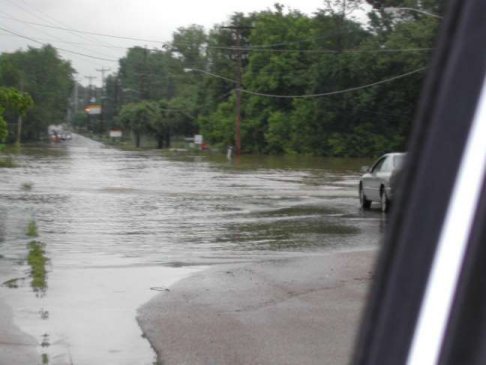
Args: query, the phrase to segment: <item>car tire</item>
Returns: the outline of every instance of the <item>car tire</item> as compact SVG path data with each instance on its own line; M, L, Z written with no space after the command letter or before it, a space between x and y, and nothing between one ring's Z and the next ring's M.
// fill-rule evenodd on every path
M365 195L361 185L360 184L359 193L360 205L361 209L365 210L369 210L371 206L371 201L367 199Z
M390 201L387 196L385 189L382 187L380 194L380 199L381 211L384 213L388 212L390 207Z

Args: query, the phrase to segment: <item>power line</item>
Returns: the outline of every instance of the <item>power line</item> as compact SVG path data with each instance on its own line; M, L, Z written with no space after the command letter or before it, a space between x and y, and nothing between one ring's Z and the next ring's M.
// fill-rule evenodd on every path
M28 9L24 8L21 4L14 3L9 0L6 0L10 3L17 7L21 10L31 15L31 16L45 20L51 23L49 20L44 17L40 17ZM32 22L22 21L12 17L7 13L3 11L0 11L0 13L8 15L6 16L2 16L0 17L9 19L26 24L37 31L39 31L39 29L38 28L34 28L31 26L36 24ZM47 35L47 36L56 40L57 41L63 41L63 39L51 34L44 31L42 32ZM107 55L105 54L99 53L103 57L107 57ZM80 35L76 35L79 37L84 37L86 36ZM88 48L84 50L89 52Z
M215 46L210 48L235 51L262 52L289 53L293 52L302 53L326 53L330 54L353 53L388 53L411 52L417 52L430 51L434 48L415 48L393 49L379 48L381 49L347 49L336 51L338 50L326 49L270 49L272 48L265 49L257 47L256 48L250 47L244 47L240 48L232 47L222 47Z
M385 83L393 81L397 79L403 78L422 71L427 68L423 67L407 73L395 76L394 77L379 81L375 83L365 85L331 92L314 94L298 95L281 95L262 93L252 91L241 88L236 89L244 93L257 96L280 98L308 98L321 97L340 94L355 91ZM118 60L101 58L80 53L56 47L54 47L55 49L66 52L85 57L112 62L118 62ZM6 32L42 45L45 44L35 39L18 34L2 27L0 29ZM206 74L233 82L236 81L209 72L203 71ZM202 71L201 69L196 71Z
M355 87L330 92L314 94L298 95L279 95L263 93L255 92L248 90L244 89L240 89L241 92L252 95L258 96L278 98L312 98L328 96L342 94L350 92L356 91L375 86L393 81L399 79L424 71L427 67L423 67L400 75L399 75L386 79L373 83Z
M95 32L86 31L70 28L39 23L22 20L10 16L6 18L8 18L15 21L27 24L53 29L71 32L83 34L87 34L92 35L117 39L129 40L136 41L156 43L164 43L159 40L152 40L140 38L132 37L127 37ZM0 16L5 17L6 16Z
M94 59L112 62L118 62L118 60L99 57L89 55L78 52L65 49L57 47L52 47L58 50L76 55ZM2 30L8 33L12 34L16 36L36 43L44 46L47 43L42 42L30 37L25 36L15 32L9 30L3 27L0 27L0 30Z
M330 49L273 49L270 47L276 47L284 45L297 44L310 41L329 38L333 35L347 32L331 32L329 35L307 39L269 44L265 45L257 45L241 47L207 45L202 48L209 49L234 51L269 52L284 53L291 52L314 53L329 53L333 54L348 53L388 53L411 52L420 52L433 50L433 48L417 48L395 49L388 49L384 48L376 49L346 49L338 51ZM156 43L164 43L163 41L157 40L122 36L100 33L84 31L70 28L55 26L22 20L9 16L0 16L1 17L10 19L19 22L32 25L76 33L87 34L118 39ZM119 47L111 45L114 48L118 48L131 49L128 47Z
M78 46L98 47L109 48L124 50L128 50L132 48L134 47L127 47L117 46L113 45L113 46L108 45L96 44L84 43L72 41L60 40L56 40L56 43L60 43ZM37 38L38 41L46 42L47 43L52 41L52 40L45 38ZM16 35L8 34L0 34L0 35L16 37Z
M58 41L62 40L56 36L49 33L43 30L39 30L33 27L29 24L26 25L30 27L30 28L35 30L36 31L42 32L44 35L51 38L51 40L53 39L57 41ZM0 13L9 15L8 14L2 11L0 11ZM17 4L13 4L17 6L19 5ZM3 18L3 16L0 16L1 17Z
M367 53L381 53L422 52L432 51L435 48L417 48L389 49L385 48L375 49L346 49L338 51L329 49L277 49L254 47L243 47L239 48L227 46L206 46L205 49L225 50L232 51L261 52L288 53L307 53L328 54L332 54ZM126 47L111 45L93 44L61 40L56 40L57 43L94 47L110 48L124 50L129 50L134 47ZM37 38L38 41L43 41L48 42L51 41L47 39Z
M313 41L318 40L328 39L336 35L346 34L354 31L355 30L342 30L338 31L330 32L324 35L318 37L314 37L297 40L291 41L285 41L276 43L257 45L253 45L244 48L258 49L262 49L262 50L273 47L279 47L284 45L301 44L299 43L309 42ZM234 50L238 47L220 46L208 44L205 48L212 49L227 49ZM183 42L178 44L191 45L190 43L185 43ZM228 27L220 27L223 29Z
M60 26L65 26L65 24L64 24L58 20L48 14L47 14L35 7L31 4L28 4L24 1L23 1L26 6L31 8L38 13L39 13L43 16L39 17L42 18L48 21L48 23L62 25ZM82 38L100 43L99 40L95 39L95 38L83 35L79 35L75 34L74 35L80 38ZM12 0L7 0L8 2L17 6L19 5L17 4L12 2ZM38 17L36 14L32 13L30 11L28 12L32 14L36 17ZM103 44L109 46L110 44L108 43Z
M273 47L277 47L285 45L298 44L311 41L328 39L336 35L339 35L353 32L355 30L349 29L345 29L347 30L342 30L330 32L324 35L317 37L308 38L299 40L289 41L285 41L276 43L259 45L252 45L251 47L256 49L257 48L261 48L263 49Z

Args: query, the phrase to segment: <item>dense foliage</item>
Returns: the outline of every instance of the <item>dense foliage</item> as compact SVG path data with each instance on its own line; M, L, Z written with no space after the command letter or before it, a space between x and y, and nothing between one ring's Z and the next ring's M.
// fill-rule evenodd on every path
M440 17L425 14L439 14L443 9L439 0L372 1L368 24L353 17L361 13L365 2L348 0L326 0L323 7L311 17L276 4L274 9L247 15L236 13L229 20L230 26L242 27L237 40L235 28L216 26L207 33L199 26L180 28L163 50L153 51L141 48L132 48L120 62L119 72L114 77L124 98L132 102L151 100L176 106L168 119L175 118L187 127L178 130L183 133L200 132L210 144L223 146L235 144L236 80L239 76L237 63L241 62L242 116L241 134L243 151L262 153L299 153L335 156L368 156L405 148L426 68L432 52ZM160 132L147 121L144 131L160 139ZM156 110L152 104L142 103L138 107ZM418 11L399 10L398 7L414 8ZM124 108L120 116L124 118L129 109ZM139 125L130 127L135 131L141 130Z
M7 112L11 114L16 114L22 116L33 106L33 102L31 97L27 94L19 91L13 88L0 87L0 143L5 141L8 135L8 128L7 123L3 117L3 113Z
M28 111L23 119L22 140L34 140L38 139L47 132L47 126L51 124L59 124L65 121L69 98L71 94L73 83L73 70L69 62L62 60L53 46L45 46L39 49L31 48L26 51L20 51L0 54L0 86L15 88L29 94L32 98L34 103L32 108ZM17 123L16 114L7 112L5 117L13 126ZM10 139L14 139L14 131L10 130Z
M174 135L190 136L199 132L210 145L224 147L235 144L235 127L238 94L241 94L241 142L243 151L249 153L291 153L333 156L369 156L405 148L425 72L431 56L443 6L441 0L323 0L323 7L310 16L277 4L273 9L249 14L234 13L224 26L216 26L208 31L197 25L179 28L173 35L173 39L159 49L132 47L119 62L119 69L105 80L105 88L97 95L103 106L103 113L96 122L80 113L81 108L74 107L73 122L76 126L104 133L108 128L119 127L131 131L138 147L142 135L153 136L159 148L169 147ZM35 137L49 124L63 120L72 83L72 69L68 63L59 59L54 48L46 47L0 56L0 85L11 86L30 92L36 106L27 114L25 137ZM367 21L363 15L369 10Z

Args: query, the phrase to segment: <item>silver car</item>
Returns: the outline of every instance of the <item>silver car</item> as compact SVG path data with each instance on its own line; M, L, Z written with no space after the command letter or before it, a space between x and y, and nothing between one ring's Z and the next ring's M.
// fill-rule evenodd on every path
M405 153L390 153L382 156L369 168L365 168L366 172L361 178L359 184L359 191L360 205L362 209L366 210L370 208L372 202L379 202L381 206L381 210L384 212L388 211L393 198L395 183L406 155Z

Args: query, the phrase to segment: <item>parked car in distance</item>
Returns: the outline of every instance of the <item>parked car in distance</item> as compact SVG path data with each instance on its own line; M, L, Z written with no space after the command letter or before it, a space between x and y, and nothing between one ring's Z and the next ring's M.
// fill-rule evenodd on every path
M359 184L359 193L360 205L362 209L366 210L370 209L372 202L379 202L383 212L387 212L389 210L395 191L396 182L406 155L405 153L391 153L381 156L370 168L364 167L365 173L361 178Z

